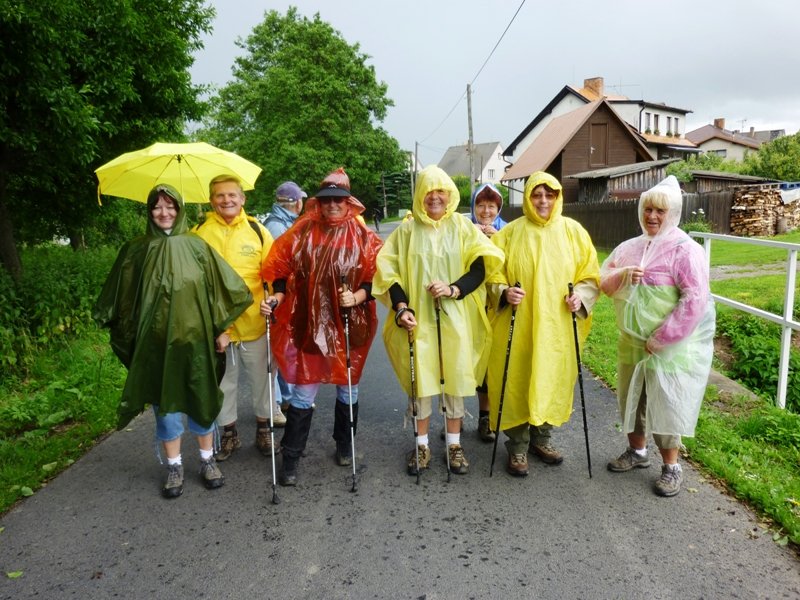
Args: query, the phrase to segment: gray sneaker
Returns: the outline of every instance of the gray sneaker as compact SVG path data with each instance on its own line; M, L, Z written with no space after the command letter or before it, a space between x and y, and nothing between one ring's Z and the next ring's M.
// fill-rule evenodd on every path
M682 470L678 469L674 470L670 469L666 464L662 466L661 475L654 485L654 490L657 495L665 497L671 497L677 495L680 491L683 479Z
M215 460L212 456L209 460L200 462L200 474L207 489L215 489L221 487L224 483L224 478Z
M182 494L183 488L184 473L182 465L179 464L175 465L168 465L168 470L167 479L162 489L162 495L166 498L177 498Z
M634 449L630 447L628 447L625 452L615 459L608 462L607 465L608 470L614 472L626 472L631 470L634 468L646 468L650 466L650 460L648 455L642 456L638 455Z

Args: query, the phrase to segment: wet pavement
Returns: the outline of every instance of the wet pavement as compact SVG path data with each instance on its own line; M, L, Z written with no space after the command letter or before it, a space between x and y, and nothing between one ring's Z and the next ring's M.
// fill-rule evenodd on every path
M248 407L241 407L242 449L221 466L227 481L223 488L209 492L200 483L195 441L186 438L184 455L187 477L183 497L168 502L158 495L164 473L153 454L153 418L149 412L135 420L127 430L111 435L60 476L0 519L0 569L4 572L23 571L18 579L0 578L0 598L17 600L31 598L410 598L415 599L490 598L800 598L800 563L791 551L776 545L748 509L722 492L686 464L683 493L673 499L657 498L650 489L661 468L654 451L652 467L621 474L608 473L604 463L624 450L613 393L586 372L585 387L594 478L588 477L579 397L571 422L557 431L554 440L567 457L560 467L548 467L531 457L529 478L513 478L504 471L506 452L500 444L493 478L489 476L492 447L477 440L477 418L467 418L462 439L472 470L447 482L442 441L432 435L433 465L418 484L405 473L405 454L413 448L412 427L403 428L404 397L388 364L379 333L362 378L360 423L356 444L358 472L357 490L352 492L351 469L334 465L332 432L334 387L322 386L306 456L301 461L297 488L276 488L280 504L273 504L270 462L254 449L254 424ZM467 400L468 411L477 414L476 399Z

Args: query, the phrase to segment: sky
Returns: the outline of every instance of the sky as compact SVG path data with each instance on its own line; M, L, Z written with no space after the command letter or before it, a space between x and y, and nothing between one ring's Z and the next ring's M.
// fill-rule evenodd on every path
M726 129L784 129L792 135L800 129L800 48L797 37L800 3L783 0L671 0L665 3L642 0L565 0L545 2L538 0L404 0L297 0L293 2L250 0L206 0L216 11L212 34L203 37L204 48L196 54L191 72L194 83L222 86L231 79L234 60L244 52L235 42L244 40L270 9L285 13L290 5L310 19L316 12L352 45L357 43L394 103L381 125L407 150L418 148L421 164L438 163L447 148L468 141L466 87L471 83L473 139L474 143L500 142L504 149L565 85L582 87L584 78L604 77L606 92L689 110L686 132L711 123L716 118L726 118Z

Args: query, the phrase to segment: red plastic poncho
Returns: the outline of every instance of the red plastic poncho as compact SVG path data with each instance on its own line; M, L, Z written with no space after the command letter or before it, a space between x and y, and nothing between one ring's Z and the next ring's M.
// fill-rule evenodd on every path
M383 243L380 238L355 219L365 208L355 197L345 198L347 208L345 216L336 220L327 220L322 216L317 198L308 199L305 212L290 229L275 241L266 260L262 274L265 281L287 280L286 299L275 311L276 324L271 327L272 348L281 373L287 382L298 384L320 383L347 384L344 320L338 304L338 291L344 275L348 287L355 291L361 284L372 281L375 272L376 256ZM358 383L370 347L377 329L377 317L374 300L348 309L350 331L351 382Z

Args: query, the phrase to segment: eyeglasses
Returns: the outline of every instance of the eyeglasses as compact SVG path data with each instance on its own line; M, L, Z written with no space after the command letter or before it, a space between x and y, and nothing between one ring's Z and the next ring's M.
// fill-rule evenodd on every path
M346 198L344 197L322 197L317 200L322 204L331 204L329 203L334 202L337 204L344 202Z

